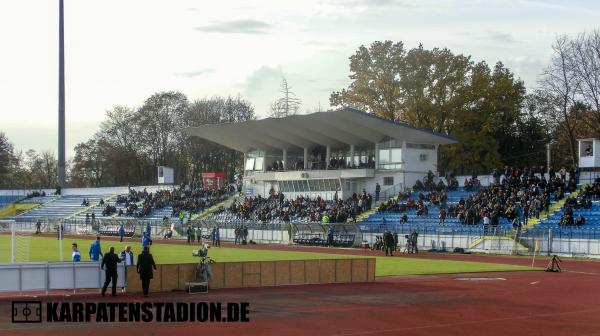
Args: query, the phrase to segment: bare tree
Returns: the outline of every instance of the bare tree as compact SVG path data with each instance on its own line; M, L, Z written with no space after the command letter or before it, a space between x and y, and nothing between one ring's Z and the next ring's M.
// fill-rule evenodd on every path
M588 126L597 131L600 131L600 30L594 30L593 32L580 34L577 38L571 41L571 63L573 71L579 81L579 90L582 100L591 107L590 111L594 118L586 118Z
M581 113L585 112L581 103L577 100L581 85L581 81L574 70L573 61L573 47L571 41L565 36L559 36L556 40L552 47L554 54L550 65L543 73L539 82L539 88L535 94L538 107L548 123L550 125L558 131L564 132L568 140L569 151L573 165L577 162L577 157L575 133L580 123L580 117Z
M301 100L290 90L292 89L289 85L286 78L283 78L280 90L282 97L275 101L271 106L271 116L277 118L287 117L288 116L297 114L299 110L301 105Z

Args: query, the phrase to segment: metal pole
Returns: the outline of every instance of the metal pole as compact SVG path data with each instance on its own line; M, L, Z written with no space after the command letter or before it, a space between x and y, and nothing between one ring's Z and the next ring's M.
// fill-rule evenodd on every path
M58 101L59 99L58 114L58 183L59 187L64 188L65 182L65 89L64 66L64 0L59 0L59 94Z
M63 245L63 233L64 235L63 228L63 224L62 222L58 222L58 227L59 245L59 258L61 262L64 261L63 258L63 251L62 249Z
M16 236L16 222L15 220L12 224L11 237L12 246L11 251L11 263L15 263L16 261L16 243L17 245Z
M308 148L304 147L306 148L303 148L303 156L304 162L303 169L306 170L308 169Z
M547 145L547 173L549 177L548 176L549 180L551 177L549 176L550 172L551 161L550 144L549 142Z

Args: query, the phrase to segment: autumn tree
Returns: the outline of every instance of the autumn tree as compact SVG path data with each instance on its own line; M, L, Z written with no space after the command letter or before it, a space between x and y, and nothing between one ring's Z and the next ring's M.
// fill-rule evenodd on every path
M460 140L458 144L442 147L440 154L439 171L451 170L461 173L488 173L494 168L506 162L505 157L517 155L522 152L512 140L517 132L516 128L525 94L524 85L501 63L496 63L492 70L485 62L473 63L471 57L453 53L447 49L434 48L429 50L420 45L416 48L406 51L402 42L376 41L368 47L362 46L350 58L350 77L352 81L348 88L331 94L330 103L334 107L350 106L419 128L424 128L455 136Z

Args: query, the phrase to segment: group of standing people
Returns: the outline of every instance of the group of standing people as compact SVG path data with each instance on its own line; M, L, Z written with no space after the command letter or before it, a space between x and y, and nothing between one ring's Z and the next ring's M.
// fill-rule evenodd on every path
M201 244L202 236L202 229L199 227L194 227L190 225L189 225L186 231L187 238L187 242L188 244L197 242Z
M398 242L399 244L397 231L393 233L388 230L385 230L383 236L376 236L376 240L372 248L374 250L381 250L385 251L385 255L393 256L393 252L397 250Z
M219 247L220 247L220 231L219 227L215 226L214 226L211 232L212 246Z
M234 232L235 238L234 243L235 245L240 244L245 245L247 242L248 232L248 228L244 225L243 224L242 226L235 228Z
M105 281L102 287L101 295L105 296L109 284L112 284L112 296L116 296L116 291L118 275L117 270L117 264L122 263L127 267L135 266L142 282L142 289L144 297L148 296L150 280L153 278L153 270L156 270L156 265L150 250L151 240L148 233L144 231L142 241L142 253L137 256L137 261L134 261L134 255L131 249L131 246L127 246L120 254L116 254L114 246L111 246L108 253L103 254L100 242L101 237L97 236L95 241L91 244L89 252L89 257L91 261L101 262L100 266L105 272ZM72 243L72 262L81 262L81 253L79 252L77 243Z

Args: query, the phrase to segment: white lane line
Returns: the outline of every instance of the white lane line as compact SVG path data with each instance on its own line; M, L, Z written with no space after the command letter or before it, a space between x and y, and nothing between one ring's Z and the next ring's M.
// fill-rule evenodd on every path
M579 274L594 275L600 275L600 274L596 273L585 272L577 271L572 271L566 270L565 272L575 273Z

